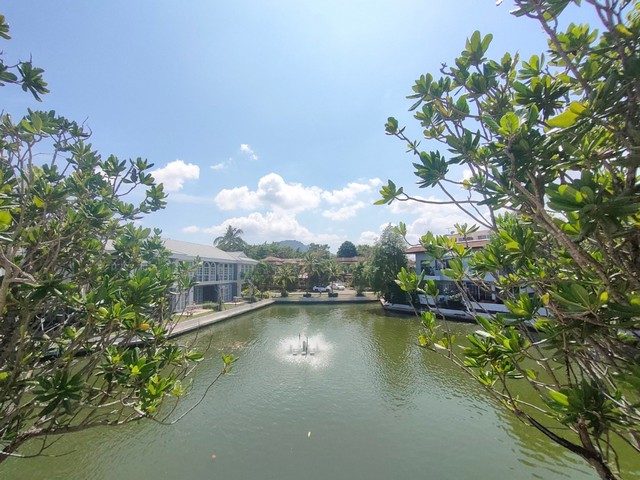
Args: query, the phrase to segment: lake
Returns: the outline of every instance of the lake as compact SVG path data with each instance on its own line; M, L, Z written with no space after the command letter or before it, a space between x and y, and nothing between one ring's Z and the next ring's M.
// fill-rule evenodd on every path
M584 461L562 450L536 431L514 419L476 383L448 361L414 346L421 326L416 318L386 314L378 304L350 305L271 306L179 338L179 343L194 343L208 350L207 359L199 365L192 394L180 407L185 409L197 400L221 366L220 353L232 353L239 358L231 374L222 378L210 391L200 406L172 427L148 421L117 428L102 428L64 437L47 452L64 456L8 461L0 468L0 477L10 479L249 479L401 479L418 478L441 479L596 479L596 475ZM292 354L307 337L313 355ZM472 330L474 325L451 323L459 337Z

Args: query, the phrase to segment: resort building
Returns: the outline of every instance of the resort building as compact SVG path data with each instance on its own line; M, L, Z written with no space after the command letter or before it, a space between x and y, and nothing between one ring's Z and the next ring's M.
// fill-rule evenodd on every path
M211 245L206 245L168 239L164 239L164 245L172 253L171 258L177 261L194 262L199 259L200 263L195 272L194 279L198 284L189 292L184 294L175 295L173 311L183 310L186 306L199 305L208 302L230 302L236 297L241 296L242 289L246 276L258 262L248 257L242 252L226 252Z
M505 311L504 307L493 288L482 288L478 285L470 281L464 281L464 288L472 304L466 303L460 294L459 288L443 271L449 268L448 259L437 260L430 256L420 244L406 250L406 255L415 255L415 269L418 276L424 271L424 279L436 281L440 293L438 299L428 298L420 299L432 309L437 303L439 310L453 317L469 317L468 310L485 311ZM455 238L457 243L463 244L467 248L478 251L487 245L490 235L489 230L475 232L467 237L455 235L448 235ZM489 277L484 280L490 285L493 281L493 277Z
M424 270L426 278L441 277L441 270L448 268L447 261L441 262L435 260L429 256L421 245L417 245L409 248L405 251L406 255L415 255L415 268L418 275ZM455 238L457 243L463 244L467 248L474 250L478 250L487 245L490 234L490 231L487 230L483 231L478 231L473 234L466 237L462 237L457 235L447 235Z

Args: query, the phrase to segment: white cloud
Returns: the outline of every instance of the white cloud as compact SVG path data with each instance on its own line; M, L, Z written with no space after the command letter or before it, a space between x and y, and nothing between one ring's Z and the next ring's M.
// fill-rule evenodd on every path
M352 182L345 187L339 190L325 191L322 194L322 199L331 204L343 204L351 201L357 197L360 194L364 192L368 192L372 190L372 186L367 184Z
M189 163L188 164L181 160L176 160L163 167L155 170L151 172L158 183L163 183L165 191L170 192L176 192L182 189L186 180L197 180L199 177L200 169L197 165Z
M455 223L466 223L470 225L479 224L454 205L424 205L422 213L418 218L411 222L407 221L407 238L410 243L414 244L418 242L418 239L428 231L438 234L446 234L451 232Z
M241 144L240 146L240 150L241 152L246 154L250 160L254 161L258 160L259 157L255 154L254 150L251 148L249 144Z
M370 231L365 231L361 233L361 234L358 241L358 244L369 245L373 245L378 239L380 235L377 233Z
M279 174L271 173L259 179L257 194L263 204L274 208L292 211L301 211L316 207L320 203L321 189L314 186L308 187L295 183L287 184Z
M218 225L200 229L199 231L214 235L219 235L225 231L227 225L232 225L236 228L242 229L244 233L243 238L251 243L251 239L254 238L261 240L266 239L273 241L293 239L299 240L305 243L315 243L335 245L340 243L342 239L336 235L328 234L319 234L312 232L307 228L301 225L293 214L286 212L275 212L271 211L264 214L257 212L252 213L244 217L240 217L228 218Z
M249 190L247 186L243 186L230 189L223 189L216 195L215 200L216 205L222 210L233 210L237 209L252 210L258 208L260 205L260 201L256 193Z
M383 183L378 177L373 179L369 179L366 183L360 182L351 182L341 189L330 191L324 191L321 198L331 204L343 204L351 202L361 194L371 192Z
M225 168L225 163L223 162L221 162L214 165L212 165L209 167L213 170L221 170Z
M387 207L393 214L409 215L410 214L422 214L426 212L431 212L432 209L447 208L451 207L453 205L445 204L427 204L417 201L398 201L396 200ZM444 200L434 196L422 197L414 195L414 198L430 201L440 202Z
M197 233L201 231L201 230L199 227L195 226L189 226L182 228L181 232L182 231L184 233L188 233L192 234L193 233Z
M321 213L325 217L335 221L342 221L346 220L355 216L359 210L368 206L363 202L357 202L357 203L333 210L326 210Z
M280 175L271 173L259 179L256 191L251 191L245 186L220 191L215 200L218 207L223 210L231 210L235 209L254 210L260 207L271 209L298 212L317 207L320 202L321 190L317 187L306 187L300 184L292 183L286 183Z

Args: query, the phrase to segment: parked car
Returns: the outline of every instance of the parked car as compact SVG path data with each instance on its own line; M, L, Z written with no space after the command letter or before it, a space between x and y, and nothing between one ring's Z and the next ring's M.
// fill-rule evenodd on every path
M333 289L335 290L339 290L340 291L345 290L346 287L342 284L338 283L334 283L333 285Z
M326 286L316 285L318 286L314 286L312 290L315 292L320 292L318 293L327 292L331 292L331 287L330 285Z

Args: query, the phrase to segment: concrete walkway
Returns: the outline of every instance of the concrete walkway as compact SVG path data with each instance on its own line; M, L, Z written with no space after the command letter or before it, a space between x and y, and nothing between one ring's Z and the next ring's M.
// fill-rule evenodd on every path
M188 333L197 330L202 327L208 326L249 312L263 308L273 304L322 304L367 303L378 302L377 298L366 297L346 296L329 298L326 294L325 296L302 297L300 296L280 297L265 299L252 303L236 306L230 309L191 319L178 322L171 331L169 336L174 337Z
M215 312L208 315L202 316L188 320L180 321L170 332L169 336L173 337L194 331L202 327L214 324L243 314L252 311L265 307L274 303L274 299L265 299L253 303L249 303L219 312Z

